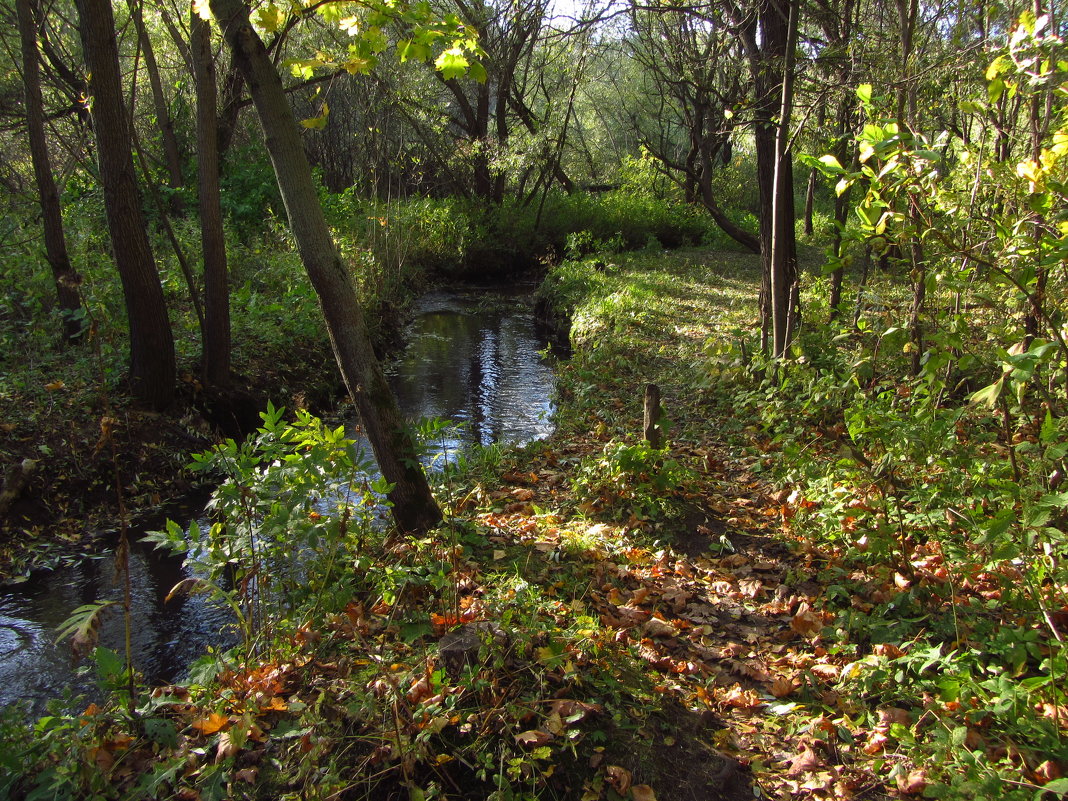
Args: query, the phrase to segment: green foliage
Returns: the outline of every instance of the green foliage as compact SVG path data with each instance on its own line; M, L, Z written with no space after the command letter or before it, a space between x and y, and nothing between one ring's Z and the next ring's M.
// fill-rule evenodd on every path
M582 508L626 521L632 520L645 521L674 517L680 513L688 484L692 484L696 478L694 474L674 459L668 458L666 449L653 449L645 441L633 443L613 440L606 443L601 454L581 461L572 480L574 490Z
M171 521L165 530L149 535L148 540L187 554L185 563L210 582L205 588L219 595L224 578L234 585L243 637L248 648L269 622L291 617L299 620L308 606L334 609L345 601L347 589L357 580L352 562L343 556L344 550L372 537L380 499L388 489L382 478L372 479L372 466L341 427L332 429L301 409L292 423L283 423L283 410L269 404L259 433L240 444L230 439L210 452L195 457L194 469L225 476L207 506L216 519L206 532L193 522L187 534Z
M262 147L235 148L227 160L220 176L220 199L224 216L243 238L263 230L265 221L271 217L284 218L284 213L273 169Z

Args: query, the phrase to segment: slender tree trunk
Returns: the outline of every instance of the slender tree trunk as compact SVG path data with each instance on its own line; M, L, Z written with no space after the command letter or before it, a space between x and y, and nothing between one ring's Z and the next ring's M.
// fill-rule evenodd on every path
M128 0L132 18L135 26L149 79L157 123L161 136L168 176L168 186L175 191L183 186L183 178L181 170L181 159L173 123L168 106L153 48L144 23L141 0ZM173 212L181 213L181 199L176 195L172 195L170 206Z
M922 317L925 302L927 273L924 251L919 236L919 231L922 221L916 209L910 206L908 212L913 231L909 247L909 258L913 283L913 292L909 324L911 340L911 373L917 376L921 370L925 348L925 340ZM912 131L917 115L917 93L913 73L914 55L913 51L915 28L918 15L918 0L896 0L901 33L902 83L898 92L897 103L897 119L902 130Z
M230 383L231 361L231 333L229 309L228 271L220 196L216 73L210 38L210 24L193 10L191 14L191 53L195 72L199 210L203 263L205 310L202 347L202 373L206 386L225 387Z
M130 370L131 388L134 396L158 410L167 407L173 399L176 375L174 344L161 284L149 243L136 182L131 149L131 129L122 91L112 8L109 0L77 0L86 65L91 76L89 85L100 177L104 193L105 208L115 261L122 283L130 330Z
M1029 348L1034 340L1039 335L1041 322L1045 316L1045 299L1048 280L1048 272L1042 258L1042 249L1038 245L1042 235L1041 231L1046 223L1045 216L1035 211L1033 215L1032 225L1035 238L1035 283L1028 296L1028 306L1024 321L1025 335L1025 347ZM1031 146L1030 158L1036 163L1040 163L1042 138L1046 135L1048 114L1043 114L1050 101L1049 89L1040 90L1036 87L1030 104L1029 115ZM1043 12L1041 0L1034 0L1032 10L1037 19Z
M46 139L35 21L36 11L32 6L33 0L16 0L17 21L21 42L28 136L34 172L42 214L46 255L54 278L59 306L64 312L63 330L65 339L69 342L79 338L84 328L77 314L81 308L80 296L77 287L80 281L70 262L65 240L58 191L53 177Z
M395 521L402 531L414 533L426 532L440 521L442 515L431 493L425 475L417 459L415 445L374 353L350 273L341 259L326 224L300 138L299 127L284 94L282 84L264 46L250 24L248 8L242 0L211 0L211 9L219 21L234 58L250 90L264 132L266 144L301 258L319 297L337 361L360 416L362 424L384 477L394 486L389 496Z
M810 171L807 183L805 200L804 215L804 231L807 236L811 236L813 232L814 198L816 189L818 171L813 167Z
M769 58L783 61L780 67L781 102L775 125L771 191L772 219L770 235L770 253L767 259L770 268L769 295L772 336L772 356L782 357L786 354L792 335L797 276L796 265L795 219L792 172L792 158L788 143L793 103L794 52L797 34L798 0L779 0L768 5L763 20ZM786 27L782 25L786 13Z

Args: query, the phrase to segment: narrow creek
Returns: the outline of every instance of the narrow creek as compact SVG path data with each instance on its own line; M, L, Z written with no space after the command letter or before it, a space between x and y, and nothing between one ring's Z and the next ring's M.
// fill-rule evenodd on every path
M549 339L536 323L532 305L532 286L517 285L430 293L418 301L406 333L404 351L390 367L390 381L408 418L439 417L458 423L442 446L450 450L474 444L523 443L548 436L552 428L554 374L550 359L543 356ZM94 696L95 681L82 664L73 661L68 643L55 643L56 631L76 607L99 600L122 597L115 579L114 555L109 553L36 575L16 588L0 589L0 707L25 699L36 713L43 713L46 702L70 692ZM199 595L165 602L168 591L186 575L181 561L139 543L143 531L132 531L134 546L129 560L133 591L132 649L136 668L152 683L176 681L208 646L227 647L235 642L228 612ZM106 614L100 633L100 644L122 653L125 628L120 614ZM202 504L190 508L188 520L202 516Z

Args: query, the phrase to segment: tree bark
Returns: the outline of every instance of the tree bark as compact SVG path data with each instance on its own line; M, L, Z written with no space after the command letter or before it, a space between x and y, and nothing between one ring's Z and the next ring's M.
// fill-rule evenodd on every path
M752 28L743 30L743 39L749 52L754 75L756 120L754 133L761 210L760 231L762 262L761 313L762 347L773 357L785 356L795 323L797 279L792 160L788 144L793 85L793 51L797 28L797 0L763 0L759 7L760 38Z
M237 65L249 87L264 132L266 144L300 255L318 296L328 328L334 352L383 476L394 486L389 495L396 524L403 532L422 533L435 526L442 518L416 455L416 447L374 353L350 273L341 259L326 224L300 138L299 127L285 97L282 84L264 46L250 24L248 8L242 0L211 0L210 7L220 24Z
M183 178L181 170L181 159L173 124L165 96L158 66L150 39L144 24L141 0L127 0L137 33L149 80L157 124L160 130L168 176L168 186L175 191L183 186ZM171 210L176 214L182 212L181 198L175 193L170 200Z
M77 287L81 279L72 267L66 245L58 192L52 171L46 139L35 21L36 11L33 7L33 0L16 0L17 22L21 41L28 138L42 215L46 255L54 278L59 306L64 312L63 330L65 339L70 342L79 338L83 330L83 325L77 314L81 308L80 296Z
M132 157L130 123L122 92L113 14L109 0L77 0L86 65L91 76L89 85L100 178L103 187L105 208L115 261L122 284L130 331L130 370L131 390L136 398L156 409L166 408L173 399L176 375L174 344L161 283L151 250L143 217Z
M231 331L229 311L228 271L220 194L218 139L217 90L216 73L210 38L210 24L193 10L191 14L191 55L195 72L199 210L204 282L205 312L202 347L202 374L206 386L225 387L230 383L231 363Z

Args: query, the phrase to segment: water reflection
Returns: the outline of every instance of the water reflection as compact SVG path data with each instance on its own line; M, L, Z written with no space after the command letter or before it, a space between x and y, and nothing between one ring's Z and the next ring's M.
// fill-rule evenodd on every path
M448 451L475 443L524 443L549 435L553 378L551 366L540 354L546 343L536 329L529 288L514 287L506 289L475 289L461 293L434 293L421 298L405 337L408 344L401 358L390 368L391 380L402 409L411 418L446 418L461 424L438 443ZM55 630L81 605L105 599L121 599L121 588L114 580L114 556L108 555L37 576L17 589L0 591L0 706L27 698L39 714L47 700L59 697L67 686L92 697L95 688L91 677L75 675L68 644L55 644ZM170 589L189 574L179 560L135 543L129 558L134 596L133 646L135 666L150 682L176 681L208 645L227 647L237 641L228 611L201 594L163 602ZM122 614L113 608L105 615L99 643L122 654L124 637Z
M391 383L401 406L411 417L442 417L461 423L454 444L524 443L547 436L551 431L553 376L551 362L540 354L546 342L538 336L528 290L520 287L507 290L473 290L463 293L434 293L423 297L405 337L408 346L391 371Z
M56 632L76 607L102 600L122 601L122 588L115 578L114 554L88 559L39 577L18 588L0 593L0 706L19 700L29 700L35 712L41 712L47 700L60 696L65 688L94 697L96 689L91 676L78 676L68 643L55 643ZM131 574L133 621L131 639L135 668L153 683L172 681L211 643L227 648L235 642L228 611L201 595L163 602L168 591L186 575L180 561L136 545L131 550L129 561ZM124 654L124 619L117 605L102 613L98 644Z

